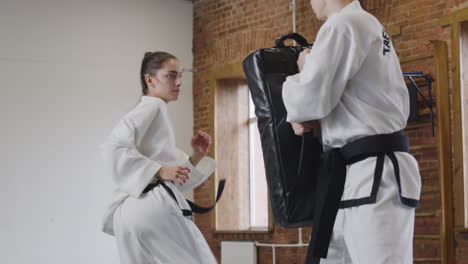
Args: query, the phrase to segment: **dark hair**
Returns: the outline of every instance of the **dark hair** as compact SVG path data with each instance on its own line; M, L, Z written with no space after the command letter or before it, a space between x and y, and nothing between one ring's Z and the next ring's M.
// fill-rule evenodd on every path
M156 71L162 68L164 63L169 60L173 59L177 60L177 58L173 55L169 53L160 51L155 51L157 52L146 52L142 61L140 73L140 78L142 87L142 91L143 95L147 95L148 91L148 87L145 80L145 75L148 74L152 76L156 73Z

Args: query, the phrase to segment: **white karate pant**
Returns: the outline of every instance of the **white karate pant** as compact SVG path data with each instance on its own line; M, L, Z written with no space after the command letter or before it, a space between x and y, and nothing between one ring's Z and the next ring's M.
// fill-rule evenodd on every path
M202 234L193 221L183 216L181 210L163 187L158 186L151 191L143 195L138 199L131 197L127 198L114 214L114 225L115 237L120 257L121 264L212 264L217 263L207 243Z
M377 194L377 200L375 204L368 204L339 210L335 223L327 258L321 259L320 264L413 264L413 240L415 209L402 204L399 199L398 189L392 168L388 173L384 172L382 178L381 184ZM347 175L348 178L354 175ZM352 192L354 191L353 190L344 190Z

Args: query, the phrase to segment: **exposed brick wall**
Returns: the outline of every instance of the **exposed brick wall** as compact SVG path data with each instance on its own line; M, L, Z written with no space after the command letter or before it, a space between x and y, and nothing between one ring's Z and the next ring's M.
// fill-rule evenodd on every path
M194 68L200 71L194 74L194 128L204 130L213 135L214 126L210 104L212 96L208 83L202 77L204 73L211 72L222 66L240 62L251 52L257 49L273 46L274 39L292 31L292 15L289 5L291 0L194 0L194 38L193 42ZM433 48L429 40L443 40L448 42L450 48L450 29L439 25L440 17L460 8L468 6L468 0L361 0L363 6L377 17L385 27L401 26L401 34L392 38L400 59L418 56L428 56L433 54ZM416 263L436 263L441 254L440 247L441 199L437 154L437 138L432 136L429 120L425 118L407 128L406 132L411 142L411 151L419 162L423 184L423 189L420 208L418 208L415 227L414 256L421 261ZM298 233L296 229L275 228L273 233L265 234L215 234L211 225L211 215L197 215L196 221L218 259L220 259L220 241L225 240L239 240L260 241L266 243L297 243ZM313 42L322 22L316 20L310 7L308 0L297 0L297 31ZM276 262L281 264L304 263L305 248L285 248L276 250ZM434 71L434 59L430 57L418 61L401 64L404 71L422 71L431 75ZM457 263L468 263L468 237L464 234L456 234L456 247ZM211 197L209 193L213 183L211 179L195 191L195 199L202 204L209 204ZM270 248L260 248L258 252L259 263L271 263L272 253ZM307 242L310 233L310 229L303 229L303 242ZM422 261L425 257L433 260Z

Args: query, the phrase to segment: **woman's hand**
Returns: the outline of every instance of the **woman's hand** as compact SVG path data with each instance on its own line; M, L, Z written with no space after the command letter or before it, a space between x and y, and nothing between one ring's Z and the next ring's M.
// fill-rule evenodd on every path
M314 127L315 129L318 125L318 122L314 120L312 121L308 121L300 123L295 122L291 122L291 125L293 129L295 134L298 136L302 136L307 133L310 132L314 131Z
M212 140L210 136L206 133L202 131L198 131L193 137L191 143L194 153L200 156L204 156L208 155L209 151L209 148L212 143Z
M301 72L303 70L305 62L305 56L311 52L311 49L307 48L300 53L297 62L297 64L299 72Z
M182 185L186 183L189 177L190 170L188 167L182 166L162 166L159 170L156 175L156 177L164 181L169 181L176 182Z
M212 144L212 140L210 136L206 133L202 131L198 131L193 137L191 143L194 152L193 154L190 158L190 162L191 162L195 167L204 156L208 155L210 146Z

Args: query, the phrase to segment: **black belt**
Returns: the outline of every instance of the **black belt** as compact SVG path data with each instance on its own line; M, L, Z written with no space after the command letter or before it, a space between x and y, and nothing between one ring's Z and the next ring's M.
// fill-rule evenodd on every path
M218 189L215 203L212 206L208 207L203 207L196 204L191 201L186 199L186 200L191 208L191 210L183 209L181 209L182 212L184 216L192 216L194 211L194 213L206 213L212 210L215 206L218 201L221 197L225 186L226 179L224 179L219 181L218 185ZM152 183L147 186L143 191L143 193L146 193L150 191L157 186L160 185L164 188L180 207L180 206L174 193L172 189L167 186L163 181L158 180L156 183Z
M323 154L321 167L318 174L312 234L307 254L306 264L319 264L321 257L326 259L333 229L334 224L339 208L345 208L362 204L372 203L376 196L383 170L383 166L386 154L390 157L395 168L395 176L399 182L399 172L394 152L409 152L409 140L404 136L402 130L394 133L370 136L353 141L340 148L331 149ZM371 196L362 199L371 199L368 201L363 201L359 199L341 202L346 178L346 166L373 156L377 157L374 179L374 184Z

